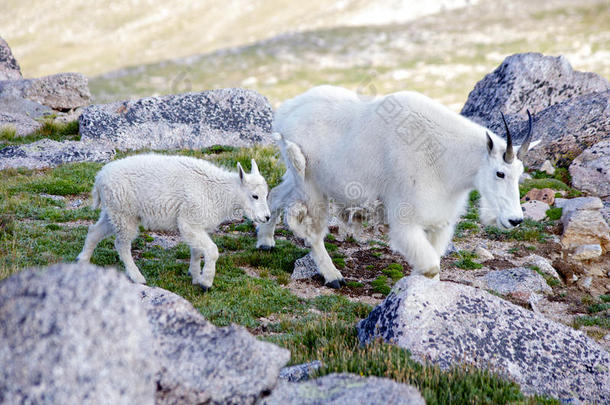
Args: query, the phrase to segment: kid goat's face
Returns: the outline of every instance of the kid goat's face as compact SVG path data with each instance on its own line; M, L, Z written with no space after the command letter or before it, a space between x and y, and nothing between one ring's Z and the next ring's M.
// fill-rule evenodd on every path
M252 168L250 175L246 173L238 162L237 166L240 179L244 213L247 217L256 222L267 222L270 217L270 211L267 203L268 187L266 181L260 173L254 159L251 160Z

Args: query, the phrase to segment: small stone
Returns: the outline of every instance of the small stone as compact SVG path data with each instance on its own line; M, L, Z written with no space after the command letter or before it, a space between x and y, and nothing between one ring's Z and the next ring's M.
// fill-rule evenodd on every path
M500 294L508 294L520 292L529 293L543 292L544 293L550 293L553 291L544 278L532 269L521 267L490 271L482 279L485 283L487 288L492 290Z
M587 276L580 281L579 285L583 288L587 290L589 290L591 287L593 278L591 276Z
M603 252L610 251L610 229L599 210L591 210L587 209L583 210L564 211L561 218L563 225L563 231L561 239L561 243L564 249L568 249L577 248L582 245L600 245Z
M561 278L549 260L539 255L533 254L523 259L523 264L526 266L536 266L541 272L554 278L561 281Z
M549 160L545 160L543 164L541 165L540 170L541 171L546 173L550 175L552 175L555 173L555 169Z
M291 275L292 280L310 279L319 273L317 266L310 252L308 254L296 260L294 265L294 269Z
M83 200L81 199L76 199L69 205L73 208L77 208L79 207L83 204Z
M533 201L533 200L538 201L542 201L550 206L554 204L555 198L555 190L548 188L541 189L533 188L521 199L522 202Z
M343 373L341 374L330 374L319 378L298 383L280 381L268 397L262 398L259 403L263 405L319 405L323 404L346 405L350 404L371 405L382 403L386 405L424 405L425 401L415 387L384 378L372 377L364 377L352 374Z
M565 215L570 211L579 210L597 210L603 208L603 204L600 198L596 197L578 197L570 199L559 198L555 199L555 206L563 209L562 214Z
M279 375L279 379L288 381L289 382L299 382L303 381L308 380L313 372L318 369L323 365L319 360L315 360L315 361L292 366L281 368Z
M477 246L474 252L476 254L480 261L484 262L485 261L494 259L494 255L485 248L481 246Z
M63 196L47 194L48 193L42 193L38 195L44 198L48 198L54 201L61 202L59 201L64 201L66 198Z
M589 260L597 258L602 255L602 247L598 244L590 244L584 245L578 247L571 256L576 260Z
M549 204L539 201L535 200L531 200L526 202L521 205L523 212L524 218L532 219L536 221L540 221L546 218L546 211L550 208Z

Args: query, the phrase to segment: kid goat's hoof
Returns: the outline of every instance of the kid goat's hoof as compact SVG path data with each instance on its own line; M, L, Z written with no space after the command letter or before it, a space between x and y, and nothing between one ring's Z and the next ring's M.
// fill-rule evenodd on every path
M199 284L197 284L202 291L202 292L206 293L207 292L212 288L210 287L209 287Z
M273 250L274 247L269 245L262 245L258 248L263 251L269 251Z
M333 280L333 281L325 283L325 286L335 289L340 289L342 280Z

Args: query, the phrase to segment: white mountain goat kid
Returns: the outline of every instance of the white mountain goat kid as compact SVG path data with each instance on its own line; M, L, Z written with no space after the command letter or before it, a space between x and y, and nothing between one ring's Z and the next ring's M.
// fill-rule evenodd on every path
M94 187L92 191L93 208L101 207L101 215L96 224L90 226L83 249L77 260L81 262L89 262L96 245L107 236L116 234L115 247L130 279L138 283L146 283L145 279L136 266L131 255L131 242L138 234L139 223L149 230L179 231L181 236L191 249L191 256L189 270L194 284L198 284L205 290L211 287L215 274L215 264L219 255L218 250L209 235L223 220L241 218L242 213L256 222L263 222L269 219L270 214L267 202L268 187L264 178L260 174L256 163L253 159L251 174L245 173L241 165L237 164L238 173L230 172L217 167L207 161L189 157L146 154L124 158L105 165L96 176ZM202 273L200 264L202 253L206 259Z
M480 193L480 219L485 224L494 224L507 230L516 226L524 220L519 200L518 180L523 171L522 157L529 148L531 137L531 115L529 131L522 146L515 153L508 128L506 141L477 124L416 92L401 92L373 99L364 100L352 91L335 86L319 86L285 102L275 113L273 130L280 134L279 143L287 168L282 183L270 192L271 220L258 226L258 248L268 249L274 246L273 233L281 212L285 210L286 222L296 235L306 240L311 246L312 255L328 286L339 288L344 281L324 247L330 199L344 207L357 207L380 199L385 207L392 247L406 258L416 273L434 277L440 271L440 259L452 237L455 225L465 208L470 190L477 189Z

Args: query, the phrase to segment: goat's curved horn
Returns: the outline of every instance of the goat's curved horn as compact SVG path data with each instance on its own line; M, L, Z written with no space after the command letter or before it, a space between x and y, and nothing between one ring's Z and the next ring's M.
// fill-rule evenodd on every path
M529 148L529 146L532 136L532 129L533 119L531 114L529 110L527 110L528 118L528 125L529 125L527 134L524 140L517 153L517 158L521 160L524 158Z
M514 158L514 153L512 143L512 137L506 121L503 113L501 113L502 119L503 120L506 131L507 141L507 148L505 153L504 154L504 161L509 164L513 162Z

